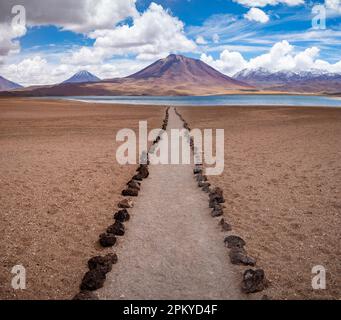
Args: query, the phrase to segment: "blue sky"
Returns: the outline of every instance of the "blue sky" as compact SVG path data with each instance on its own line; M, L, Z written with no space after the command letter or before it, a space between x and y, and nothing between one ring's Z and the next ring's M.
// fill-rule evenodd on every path
M153 0L115 0L108 6L104 0L98 1L88 0L94 4L87 7L74 0L65 1L64 7L62 1L47 0L45 5L37 0L19 1L26 9L26 27L24 32L11 34L1 40L6 50L0 50L0 74L25 84L34 84L55 83L82 69L87 69L103 78L125 76L170 53L178 53L201 59L226 74L231 75L245 68L257 68L261 67L276 71L280 69L296 70L305 69L322 69L332 72L341 72L341 1L337 0L316 1L292 0ZM326 28L312 28L312 20L318 13L313 13L313 7L322 3L326 11ZM6 10L11 18L11 5L18 3L11 0L5 0L0 6L0 29L5 28ZM320 8L318 14L323 13Z

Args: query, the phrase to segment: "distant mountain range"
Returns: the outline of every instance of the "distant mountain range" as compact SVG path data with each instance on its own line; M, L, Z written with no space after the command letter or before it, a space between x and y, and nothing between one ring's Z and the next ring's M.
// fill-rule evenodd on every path
M121 78L111 79L93 82L94 76L85 71L58 85L29 88L12 92L11 95L30 96L64 96L111 95L204 95L225 94L242 90L254 90L252 86L229 77L219 72L200 60L189 58L179 55L172 54L165 58L157 61L141 71L125 78ZM86 84L82 81L86 79Z
M331 73L321 70L313 70L296 72L290 71L271 72L262 68L257 69L246 69L236 74L233 78L244 82L264 90L270 90L290 92L312 92L310 93L327 92L331 93L336 92L341 92L341 74Z
M336 94L341 93L341 74L329 73L325 71L315 70L300 72L285 71L271 72L265 69L244 70L231 77L223 74L200 60L190 58L180 55L171 54L167 58L159 60L140 71L128 77L102 80L85 70L77 73L69 79L60 84L54 85L22 88L18 85L4 90L13 90L6 92L2 92L1 95L23 96L56 96L123 95L127 96L132 95L170 96L181 95L215 95L235 93L243 93L272 92Z
M98 77L85 70L82 70L73 75L72 77L64 81L63 84L72 83L85 83L98 82L102 80L98 78Z
M18 84L8 80L0 76L0 91L5 91L18 89L23 87L22 86Z

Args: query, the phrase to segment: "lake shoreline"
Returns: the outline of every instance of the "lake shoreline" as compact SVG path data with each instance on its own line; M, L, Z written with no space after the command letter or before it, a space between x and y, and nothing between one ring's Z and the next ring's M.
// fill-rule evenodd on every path
M82 97L78 96L72 97L43 97L38 99L58 100L67 101L74 101L88 103L111 104L138 105L160 106L164 105L175 106L209 107L226 106L224 107L237 106L244 107L251 106L270 106L275 107L279 106L284 107L330 107L337 108L341 107L341 99L336 97L300 95L241 95L237 94L235 95L203 96L190 96L182 97L166 96L162 97L148 96L96 96Z

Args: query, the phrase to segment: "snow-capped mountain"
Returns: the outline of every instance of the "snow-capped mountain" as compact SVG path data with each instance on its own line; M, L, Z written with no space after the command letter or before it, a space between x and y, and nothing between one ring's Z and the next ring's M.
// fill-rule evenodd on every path
M309 92L337 92L341 91L341 74L333 73L323 70L313 69L306 71L284 71L272 72L263 68L257 69L246 69L241 71L234 76L235 79L263 89L286 91Z
M22 88L22 86L18 84L8 80L0 76L0 91L5 91L17 89Z
M70 78L63 82L63 84L72 83L84 83L97 82L102 80L89 72L85 70L83 70L78 72Z
M318 80L323 81L341 81L341 74L334 73L330 73L326 71L322 70L314 69L306 71L284 71L272 72L268 70L263 68L257 69L245 69L234 75L235 80L236 79L253 85L257 84L262 86L265 85L281 85L294 82L307 81L314 81Z

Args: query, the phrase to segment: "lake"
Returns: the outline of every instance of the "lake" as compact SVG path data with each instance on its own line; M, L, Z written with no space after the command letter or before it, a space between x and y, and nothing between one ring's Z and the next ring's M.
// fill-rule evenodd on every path
M74 100L92 103L111 103L115 104L158 105L181 106L254 106L310 106L333 107L341 107L341 98L339 97L316 96L300 95L222 95L220 96L149 96L106 96L68 97L62 99ZM61 97L54 97L59 99Z

